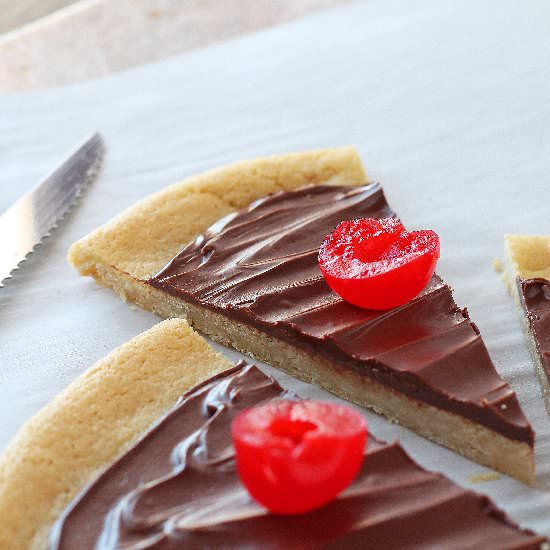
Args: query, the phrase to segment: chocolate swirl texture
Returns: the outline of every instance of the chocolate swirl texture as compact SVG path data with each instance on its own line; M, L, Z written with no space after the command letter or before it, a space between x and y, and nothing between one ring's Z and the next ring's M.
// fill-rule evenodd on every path
M527 315L527 319L532 332L537 352L540 358L546 376L550 381L550 281L540 278L518 280L519 292L524 309Z
M113 550L162 549L283 549L383 547L389 549L438 547L443 548L538 548L543 538L518 528L485 497L459 487L442 475L425 471L413 462L398 444L384 444L371 437L362 470L352 485L333 502L315 512L298 516L274 516L253 502L241 484L236 471L230 433L230 422L243 409L269 400L290 397L275 381L253 366L241 363L191 390L129 451L105 471L66 511L52 532L51 549Z
M456 305L449 287L436 275L421 295L409 303L385 312L368 311L346 303L327 286L319 270L317 259L320 243L342 220L366 217L382 218L396 216L387 203L380 184L375 183L357 187L311 186L295 191L278 193L258 200L245 209L223 218L183 249L149 284L166 292L250 325L312 353L321 354L349 369L357 371L418 400L472 419L512 439L534 444L533 431L521 411L514 392L496 372L477 328L471 321L466 311Z

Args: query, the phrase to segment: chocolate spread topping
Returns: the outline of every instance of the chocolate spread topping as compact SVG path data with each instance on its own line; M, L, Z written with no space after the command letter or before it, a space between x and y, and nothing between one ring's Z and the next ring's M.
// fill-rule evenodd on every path
M246 549L369 548L401 549L426 548L538 548L544 538L517 527L486 497L461 488L440 474L425 471L412 461L399 445L379 442L371 436L362 470L352 485L333 502L314 512L297 516L275 516L253 502L240 482L236 471L230 429L231 420L243 409L271 399L290 397L276 382L253 366L241 363L187 392L169 413L156 424L135 446L97 478L68 508L52 531L50 542L52 549L125 549Z
M533 335L537 351L541 360L542 366L548 379L550 379L550 281L540 278L532 278L534 279L519 280L518 283L523 306L526 312L529 325Z
M476 421L510 438L533 445L534 435L510 387L496 372L477 328L471 321L466 311L456 305L449 287L435 276L420 296L407 304L384 312L361 309L342 300L326 284L319 270L317 258L320 243L341 221L365 217L381 218L395 216L387 203L380 184L374 183L358 187L312 186L295 191L279 193L257 200L247 208L223 218L183 249L149 284L173 295L250 325L314 354L321 354L333 362L372 378L409 396Z

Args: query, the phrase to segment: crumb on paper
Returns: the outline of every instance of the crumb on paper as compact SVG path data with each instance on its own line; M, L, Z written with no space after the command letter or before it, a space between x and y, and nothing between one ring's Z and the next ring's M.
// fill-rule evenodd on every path
M503 266L502 262L499 258L495 258L493 261L493 267L496 272L501 273L503 272Z
M501 478L501 474L497 472L493 471L488 471L490 472L485 472L476 474L472 474L469 478L469 482L474 484L488 482L497 480Z
M132 304L130 304L129 307L130 310L135 311L139 308L136 305Z
M148 14L150 18L156 19L160 17L162 14L162 12L158 9L151 9Z

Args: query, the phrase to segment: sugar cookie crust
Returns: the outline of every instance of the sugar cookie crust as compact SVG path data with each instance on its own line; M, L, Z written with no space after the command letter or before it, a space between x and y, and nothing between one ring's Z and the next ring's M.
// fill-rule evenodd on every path
M0 549L41 549L47 547L47 538L52 524L76 494L100 471L126 450L159 417L170 408L184 391L214 374L232 366L231 362L215 351L180 318L162 322L119 347L79 377L24 425L0 457Z
M351 185L365 183L367 178L359 156L354 146L279 155L238 162L191 177L182 182L168 187L142 200L73 245L69 252L69 261L84 275L92 275L101 283L106 284L97 276L98 270L119 271L137 280L144 280L151 277L179 252L182 247L220 218L247 205L258 198L277 191L294 189L307 184Z
M506 272L509 277L525 279L534 278L541 278L550 280L550 236L538 235L525 235L509 234L505 236L506 258Z

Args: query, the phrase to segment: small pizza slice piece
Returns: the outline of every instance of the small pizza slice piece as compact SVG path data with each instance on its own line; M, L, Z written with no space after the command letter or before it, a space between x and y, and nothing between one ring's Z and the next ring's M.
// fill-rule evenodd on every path
M505 240L506 254L505 281L520 310L524 329L535 365L537 374L547 409L550 415L550 236L534 235L518 235L508 234Z

